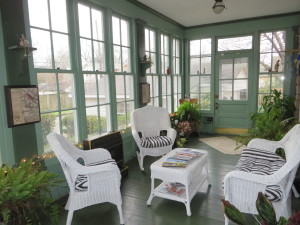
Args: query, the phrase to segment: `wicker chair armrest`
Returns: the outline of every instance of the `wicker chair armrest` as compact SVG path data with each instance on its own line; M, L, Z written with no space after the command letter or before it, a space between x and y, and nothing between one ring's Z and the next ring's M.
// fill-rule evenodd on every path
M137 131L133 129L132 130L132 135L138 147L142 146L140 145L141 141L140 137L139 136Z
M88 164L97 162L113 158L111 156L111 155L108 150L101 148L98 148L94 149L81 151L80 155L81 155L85 162L85 164Z
M80 164L75 168L73 168L73 174L77 175L76 176L80 174L82 175L86 175L95 173L99 173L109 171L114 171L120 173L118 166L110 163L105 164L92 166L84 166Z
M170 139L171 137L172 143L173 145L176 138L177 134L176 130L172 128L168 128L167 131L167 135Z
M247 146L249 148L254 148L268 151L275 152L275 150L281 146L280 142L276 141L271 141L269 140L256 138L250 141Z

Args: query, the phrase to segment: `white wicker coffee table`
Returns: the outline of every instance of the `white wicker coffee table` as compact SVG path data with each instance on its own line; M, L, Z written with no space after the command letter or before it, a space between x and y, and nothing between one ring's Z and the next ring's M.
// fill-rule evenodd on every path
M178 148L173 150L163 157L155 162L151 166L151 193L147 202L147 205L151 205L151 201L155 196L181 202L185 204L188 216L191 216L190 202L195 195L197 193L206 179L210 185L208 174L208 161L207 152L202 150L194 149L191 149L203 152L203 155L190 161L185 168L175 167L162 167L162 164L166 158L175 155L176 151L182 148ZM179 196L167 193L162 193L161 191L165 185L170 182L179 182L185 186L185 191ZM163 182L155 188L155 179L159 179L163 181Z

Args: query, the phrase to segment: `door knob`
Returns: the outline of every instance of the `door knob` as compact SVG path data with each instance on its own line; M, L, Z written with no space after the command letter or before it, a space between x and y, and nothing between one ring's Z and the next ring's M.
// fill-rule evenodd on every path
M218 110L219 104L217 103L215 103L215 109Z

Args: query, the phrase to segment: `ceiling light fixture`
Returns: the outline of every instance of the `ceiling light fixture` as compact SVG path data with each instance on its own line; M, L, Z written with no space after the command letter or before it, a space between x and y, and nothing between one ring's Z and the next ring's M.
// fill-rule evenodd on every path
M212 8L214 13L218 14L222 12L225 8L225 3L224 5L223 0L215 0L215 3Z

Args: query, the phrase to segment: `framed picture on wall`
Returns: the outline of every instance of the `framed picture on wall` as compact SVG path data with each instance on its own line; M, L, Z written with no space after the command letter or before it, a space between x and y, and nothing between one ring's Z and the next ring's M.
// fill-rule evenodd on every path
M38 87L34 85L21 85L17 86L4 86L5 92L6 103L7 115L8 127L12 127L27 124L33 123L40 122L41 118L40 115L39 96Z
M141 104L146 104L150 102L150 84L148 83L140 83L140 98Z

